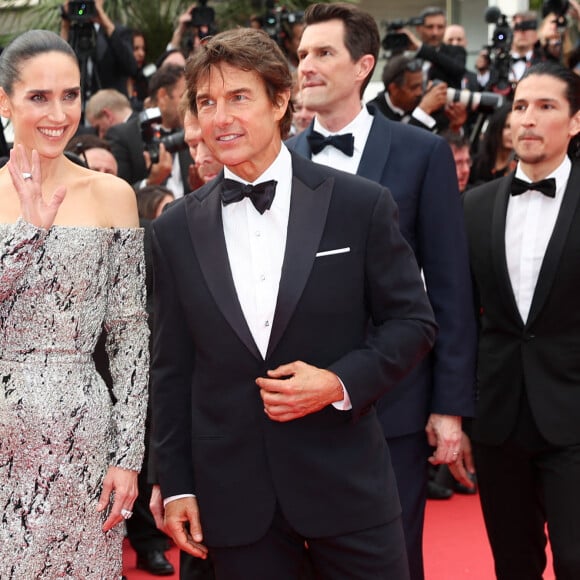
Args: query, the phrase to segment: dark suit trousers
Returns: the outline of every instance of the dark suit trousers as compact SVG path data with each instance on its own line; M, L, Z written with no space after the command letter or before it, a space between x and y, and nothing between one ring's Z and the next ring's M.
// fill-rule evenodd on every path
M264 537L254 544L230 548L210 548L210 553L214 561L216 580L300 580L305 577L304 567L306 554L305 540L307 544L314 578L321 580L409 580L407 561L402 527L400 518L378 527L327 538L304 538L291 528L281 511L277 509L271 526Z
M402 518L411 580L424 580L423 552L422 548L425 506L427 497L428 465L427 459L430 454L425 431L421 431L406 436L387 438L391 459L397 482L399 496L402 508Z
M179 576L180 580L215 580L215 576L213 568L213 563L210 556L204 560L190 555L186 552L180 551L179 572Z
M480 496L488 536L494 557L497 580L541 580L546 563L546 539L544 529L547 521L556 577L560 580L579 580L580 573L580 445L561 447L552 445L545 440L537 429L525 396L517 425L512 436L503 445L495 446L474 443L474 449Z

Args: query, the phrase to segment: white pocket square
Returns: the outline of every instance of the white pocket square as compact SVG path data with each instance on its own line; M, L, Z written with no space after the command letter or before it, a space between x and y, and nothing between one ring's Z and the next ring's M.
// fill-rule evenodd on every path
M316 255L316 257L320 257L346 253L350 252L350 247L344 247L346 248L342 248L331 250L319 252Z

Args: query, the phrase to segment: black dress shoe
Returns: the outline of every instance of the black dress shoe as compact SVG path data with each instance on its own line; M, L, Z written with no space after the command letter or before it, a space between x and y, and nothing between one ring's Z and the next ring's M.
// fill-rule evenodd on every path
M429 481L427 488L427 498L430 499L442 500L451 498L454 492L450 489L433 481Z
M136 568L144 570L151 574L161 576L166 576L174 574L174 567L167 559L163 551L161 550L152 550L138 554Z

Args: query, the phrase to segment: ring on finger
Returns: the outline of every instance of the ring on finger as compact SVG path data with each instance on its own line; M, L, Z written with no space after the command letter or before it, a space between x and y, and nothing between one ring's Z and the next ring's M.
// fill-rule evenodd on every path
M32 173L28 172L22 172L22 174L21 174L23 179L26 180L32 179Z
M133 513L133 512L127 509L123 508L120 513L122 517L126 520L132 517Z

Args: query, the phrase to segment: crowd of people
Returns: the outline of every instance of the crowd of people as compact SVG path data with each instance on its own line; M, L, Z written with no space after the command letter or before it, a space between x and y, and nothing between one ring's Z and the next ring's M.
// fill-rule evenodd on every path
M548 9L514 14L508 93L482 106L457 95L494 91L494 54L482 49L472 72L467 68L467 32L437 8L425 8L414 31L404 28L406 51L389 55L382 71L383 90L368 102L363 97L379 61L381 41L375 18L351 3L313 3L275 39L260 20L220 33L203 19L214 12L202 1L181 14L164 53L151 65L143 33L114 23L95 0L94 53L79 55L65 1L60 34L36 29L19 35L0 54L0 115L9 121L14 137L4 144L0 180L0 579L121 578L124 534L137 552L137 566L157 576L176 572L165 554L172 541L180 550L180 579L360 579L425 580L422 549L426 501L478 490L498 580L539 580L546 565L545 546L549 535L558 580L580 578L577 487L580 483L580 397L575 258L580 251L580 84L577 1L570 0L568 19Z

